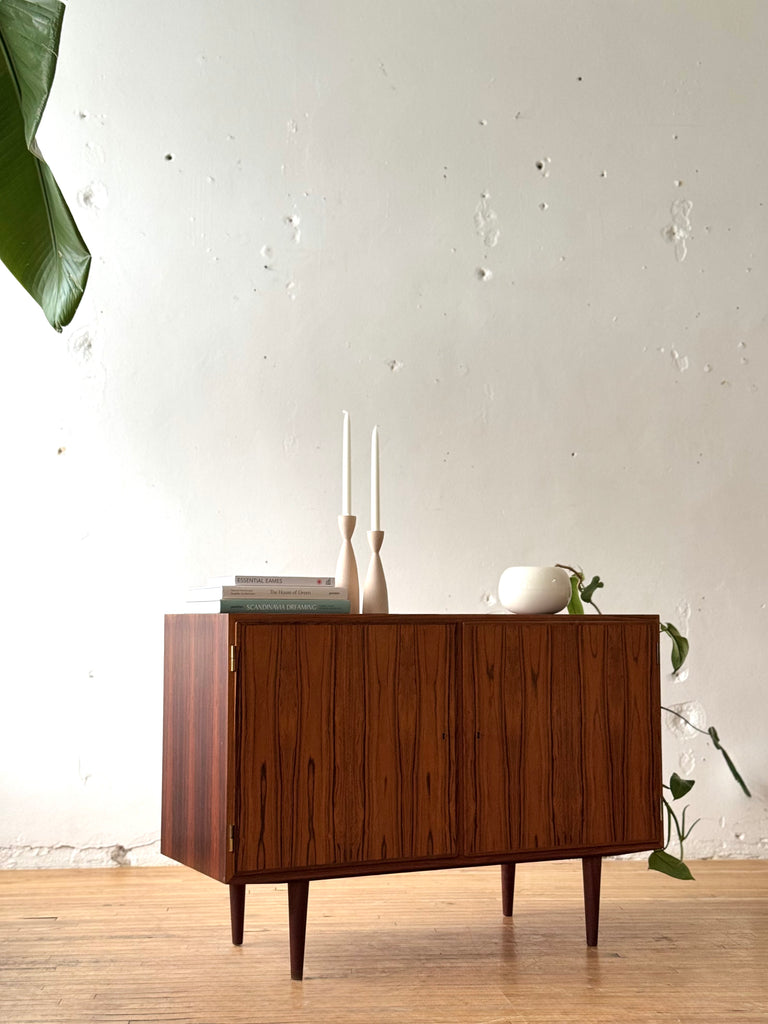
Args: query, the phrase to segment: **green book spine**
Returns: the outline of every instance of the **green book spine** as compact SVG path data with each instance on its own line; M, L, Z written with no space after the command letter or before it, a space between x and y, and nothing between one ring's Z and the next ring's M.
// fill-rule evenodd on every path
M310 599L251 599L231 598L208 602L193 602L187 605L189 612L221 612L294 614L298 613L317 614L349 614L351 609L350 601L343 599L314 600Z

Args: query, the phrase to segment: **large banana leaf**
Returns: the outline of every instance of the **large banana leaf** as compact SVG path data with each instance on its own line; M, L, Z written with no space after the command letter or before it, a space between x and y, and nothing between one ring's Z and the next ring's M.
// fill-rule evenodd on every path
M39 304L53 327L59 331L72 320L85 289L91 258L53 176L34 140L55 73L64 7L60 0L0 0L0 258Z

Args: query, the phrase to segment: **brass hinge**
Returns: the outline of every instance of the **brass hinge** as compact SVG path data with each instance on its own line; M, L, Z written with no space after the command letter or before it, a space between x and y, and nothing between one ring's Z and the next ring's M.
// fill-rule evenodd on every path
M234 825L230 824L227 827L227 846L228 852L234 852Z
M234 644L230 646L230 672L235 672L236 668L236 654L237 648Z

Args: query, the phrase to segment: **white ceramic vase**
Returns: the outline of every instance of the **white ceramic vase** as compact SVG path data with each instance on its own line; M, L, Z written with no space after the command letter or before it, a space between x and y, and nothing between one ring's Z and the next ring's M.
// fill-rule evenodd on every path
M505 569L500 578L498 587L499 601L508 611L518 614L549 614L559 612L568 604L571 594L570 576L566 570L555 566L514 566Z

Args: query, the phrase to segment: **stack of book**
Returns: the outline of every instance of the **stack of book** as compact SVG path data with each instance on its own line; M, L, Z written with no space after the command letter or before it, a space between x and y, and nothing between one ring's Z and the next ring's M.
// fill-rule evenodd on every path
M222 612L340 614L348 614L351 608L346 587L336 587L334 577L312 577L245 575L237 574L209 579L207 586L189 590L187 594L188 610L193 613Z

